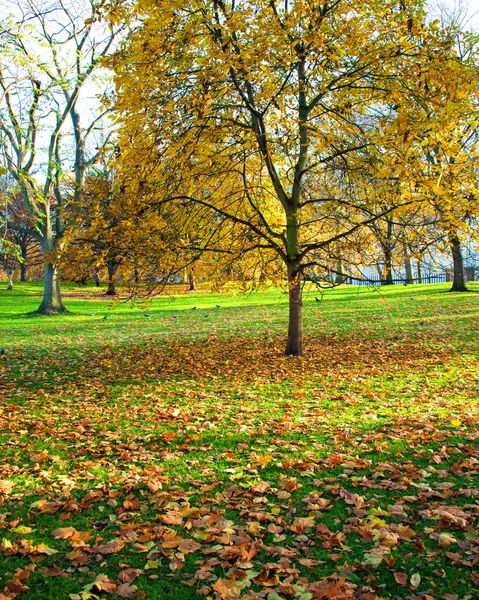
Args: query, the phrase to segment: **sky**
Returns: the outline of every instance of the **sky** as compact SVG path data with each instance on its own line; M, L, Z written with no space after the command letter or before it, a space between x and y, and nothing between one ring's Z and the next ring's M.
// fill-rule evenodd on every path
M437 13L438 15L442 12L446 14L461 14L463 24L467 26L466 28L479 32L479 0L429 0L427 3L431 14Z

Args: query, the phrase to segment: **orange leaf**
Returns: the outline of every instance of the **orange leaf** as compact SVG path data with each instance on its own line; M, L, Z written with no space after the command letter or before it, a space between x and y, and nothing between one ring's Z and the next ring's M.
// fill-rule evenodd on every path
M221 600L236 600L240 599L241 595L241 587L236 583L235 579L229 580L224 580L219 578L212 587L220 596Z
M56 539L68 539L72 537L76 532L76 530L72 527L67 527L63 528L58 528L51 532L51 535Z

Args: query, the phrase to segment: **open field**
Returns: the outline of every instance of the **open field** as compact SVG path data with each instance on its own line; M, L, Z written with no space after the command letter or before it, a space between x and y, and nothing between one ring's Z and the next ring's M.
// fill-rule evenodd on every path
M0 366L0 600L17 597L21 600L110 598L185 599L376 599L458 600L479 598L479 293L448 294L449 284L372 289L345 287L326 292L321 301L313 288L305 296L305 358L282 357L287 321L287 299L278 289L246 295L194 293L161 297L146 307L111 303L92 289L67 289L65 303L73 314L52 318L28 315L40 303L40 286L24 283L11 292L0 290Z

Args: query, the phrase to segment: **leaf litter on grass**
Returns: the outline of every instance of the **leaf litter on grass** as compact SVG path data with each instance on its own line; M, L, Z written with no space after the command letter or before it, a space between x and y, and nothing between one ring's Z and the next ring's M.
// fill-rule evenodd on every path
M172 340L167 345L150 338L83 348L70 359L51 349L33 356L24 348L15 348L1 366L3 400L0 424L4 452L0 464L0 598L116 598L298 598L302 599L353 598L368 600L383 598L463 600L479 594L479 469L476 388L479 379L473 345L460 352L437 334L370 337L358 334L309 336L310 355L298 361L281 356L281 340L274 333L266 337Z

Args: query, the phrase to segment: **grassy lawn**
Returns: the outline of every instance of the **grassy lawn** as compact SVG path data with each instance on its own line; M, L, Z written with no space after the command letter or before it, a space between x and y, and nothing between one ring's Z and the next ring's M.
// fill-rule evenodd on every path
M447 294L448 284L383 288L342 287L320 295L312 288L305 292L305 358L284 358L287 306L285 294L275 289L248 294L171 293L143 306L106 300L93 288L66 288L65 303L72 314L53 318L30 315L40 303L39 284L18 284L13 292L0 291L0 375L0 598L84 600L102 598L193 599L347 599L462 600L479 598L479 433L478 429L479 283L470 294Z

